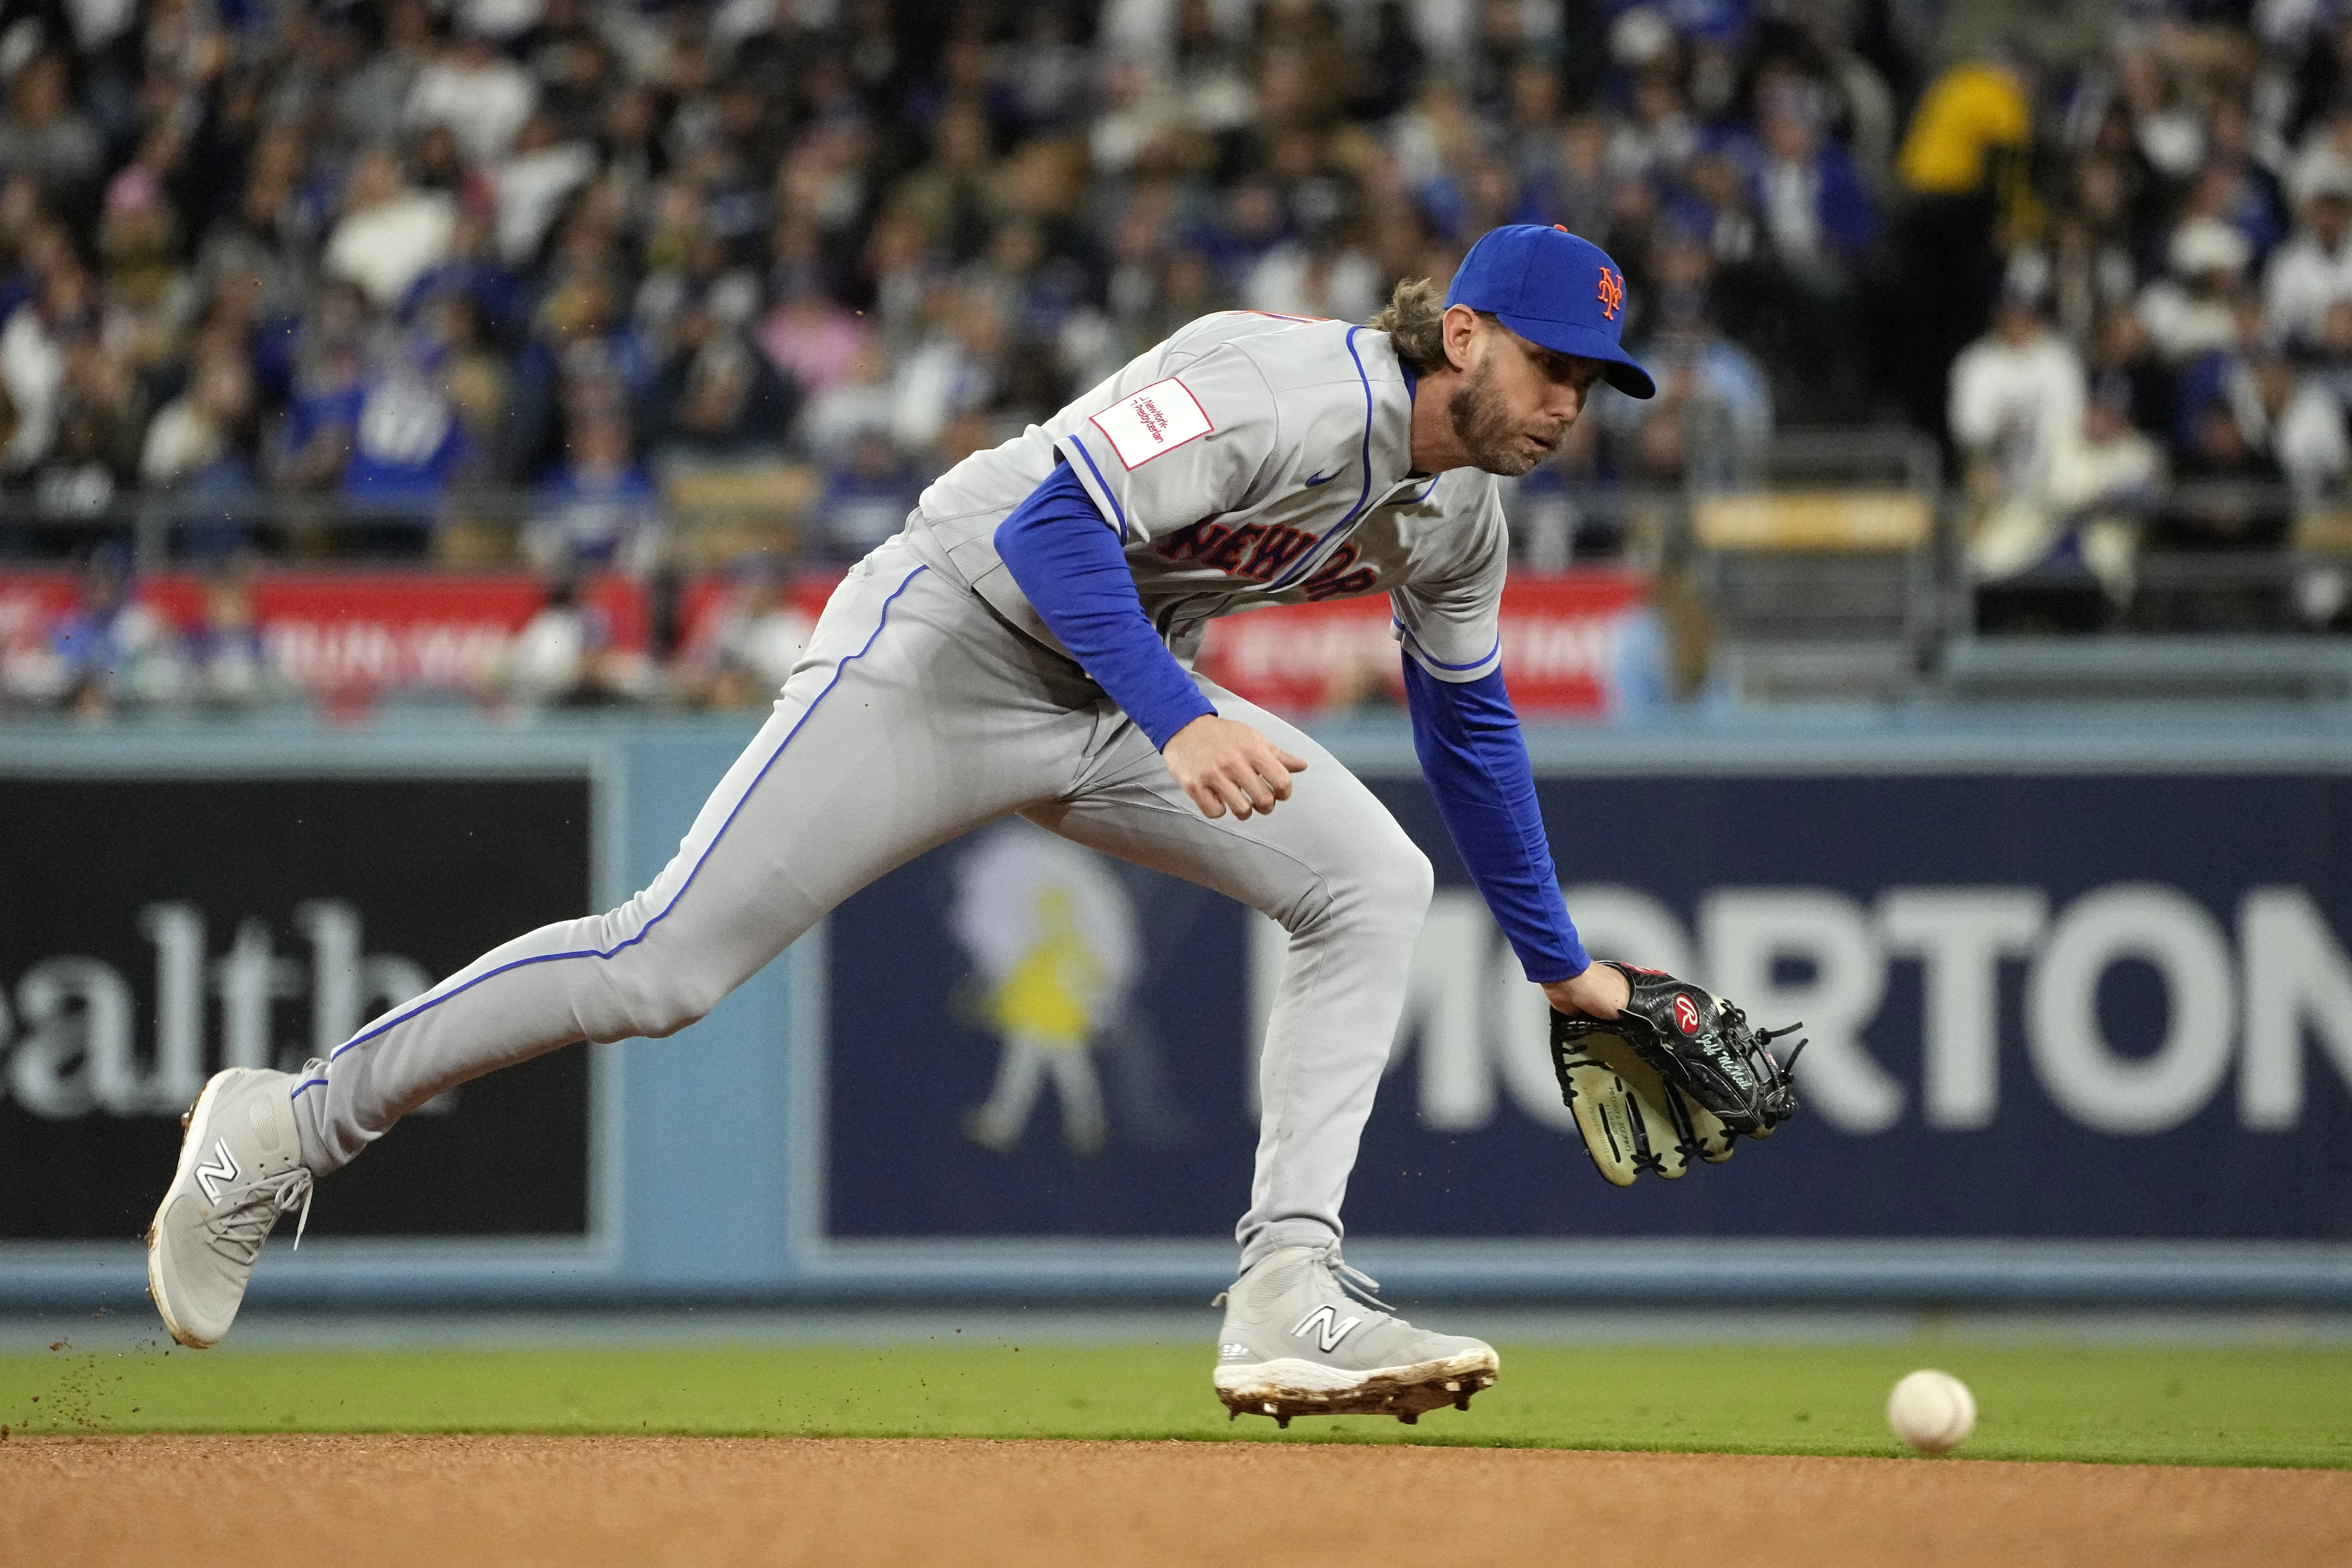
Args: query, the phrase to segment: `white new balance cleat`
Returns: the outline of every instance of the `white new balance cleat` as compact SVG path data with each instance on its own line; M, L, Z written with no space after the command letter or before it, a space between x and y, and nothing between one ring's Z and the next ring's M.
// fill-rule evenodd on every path
M1384 1310L1370 1294L1379 1284L1342 1262L1336 1244L1283 1248L1258 1261L1222 1298L1226 1309L1213 1382L1232 1419L1244 1413L1271 1415L1283 1428L1298 1414L1381 1414L1414 1424L1422 1412L1450 1405L1467 1411L1472 1395L1496 1383L1499 1363L1494 1349L1478 1340L1423 1331Z
M261 1247L281 1215L299 1207L296 1246L307 1219L313 1179L300 1163L297 1129L289 1096L293 1075L267 1069L232 1068L213 1076L184 1119L184 1139L176 1171L148 1234L149 1292L174 1340L189 1348L208 1349L224 1338L235 1318Z

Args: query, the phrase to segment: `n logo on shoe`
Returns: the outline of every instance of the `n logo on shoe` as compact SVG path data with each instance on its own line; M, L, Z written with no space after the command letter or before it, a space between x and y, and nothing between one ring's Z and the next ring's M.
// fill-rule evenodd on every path
M1327 1353L1334 1350L1344 1337L1362 1321L1360 1317L1351 1316L1341 1321L1337 1319L1338 1308L1327 1303L1306 1317L1291 1332L1297 1337L1307 1337L1311 1329L1321 1351Z
M214 1160L198 1165L194 1173L211 1202L218 1203L223 1184L236 1181L240 1173L224 1141L215 1140Z

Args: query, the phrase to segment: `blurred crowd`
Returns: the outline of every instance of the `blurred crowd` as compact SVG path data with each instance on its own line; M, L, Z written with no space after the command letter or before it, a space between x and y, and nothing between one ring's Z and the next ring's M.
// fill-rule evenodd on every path
M1556 221L1601 242L1629 276L1628 342L1659 374L1653 403L1604 394L1557 460L1512 489L1524 558L1545 567L1625 545L1605 496L1623 486L1727 487L1758 476L1776 426L1902 422L1933 436L1974 499L1969 559L1989 583L2069 564L2124 597L2145 544L2274 548L2352 467L2352 10L2334 0L8 0L0 22L0 562L59 552L162 495L178 558L430 553L477 496L504 496L526 557L552 574L660 569L667 490L683 476L797 462L820 476L798 544L809 559L849 561L896 529L930 476L1053 409L1184 321L1223 307L1366 320L1399 279L1447 276L1469 241L1496 223Z
M1009 6L937 0L50 0L0 12L0 468L17 516L109 516L132 493L173 492L211 521L177 540L195 556L247 547L425 551L459 495L493 488L535 492L527 544L539 562L640 564L658 552L659 488L677 472L793 458L822 468L806 547L849 558L894 528L929 476L1067 398L1183 321L1221 307L1367 318L1399 278L1448 274L1468 240L1496 222L1558 221L1603 240L1633 278L1633 336L1666 374L1657 405L1612 407L1527 497L1540 552L1562 553L1560 491L1573 481L1734 477L1790 403L1808 419L1864 419L1877 406L1862 301L1890 201L1899 120L1938 45L1926 16L1833 1L1119 0ZM333 498L366 525L328 535L258 525L306 498ZM0 544L21 554L57 536L18 525Z
M2138 597L2138 621L2261 630L2282 622L2277 596L2255 575L2232 594L2222 556L2171 576L2188 591L2151 596L2137 580L2147 552L2271 553L2295 541L2296 526L2339 511L2352 449L2346 432L2352 363L2352 10L2326 0L2263 0L2251 6L2060 7L2034 27L1997 3L1968 8L2005 26L1993 48L1934 78L1913 111L1896 166L1904 195L1885 298L1896 310L1883 342L1909 359L1881 384L1903 389L1911 418L1943 436L1971 500L1967 561L1979 584L1980 625L2094 626ZM2310 569L2292 578L2293 620L2323 626L2342 620L2347 579L2339 570Z

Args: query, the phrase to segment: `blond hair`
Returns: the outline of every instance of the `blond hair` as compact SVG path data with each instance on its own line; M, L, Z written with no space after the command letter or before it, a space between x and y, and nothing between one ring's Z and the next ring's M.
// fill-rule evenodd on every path
M1390 335L1398 358L1419 375L1444 369L1447 363L1443 342L1443 293L1433 280L1424 278L1402 279L1396 284L1390 300L1369 325Z

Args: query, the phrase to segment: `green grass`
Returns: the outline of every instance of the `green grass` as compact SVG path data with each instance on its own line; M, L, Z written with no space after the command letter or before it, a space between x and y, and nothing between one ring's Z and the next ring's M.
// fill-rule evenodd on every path
M1882 1418L1885 1394L1901 1373L1929 1363L1960 1375L1978 1394L1981 1424L1963 1453L1975 1458L2352 1468L2352 1351L2241 1349L1979 1348L1946 1344L1929 1348L1505 1348L1503 1380L1467 1413L1433 1412L1416 1428L1376 1417L1300 1419L1284 1435L1264 1419L1229 1425L1208 1388L1206 1358L1197 1350L1153 1348L777 1348L213 1354L170 1352L0 1355L0 1420L16 1432L499 1432L1174 1439L1427 1444L1859 1455L1900 1453Z

